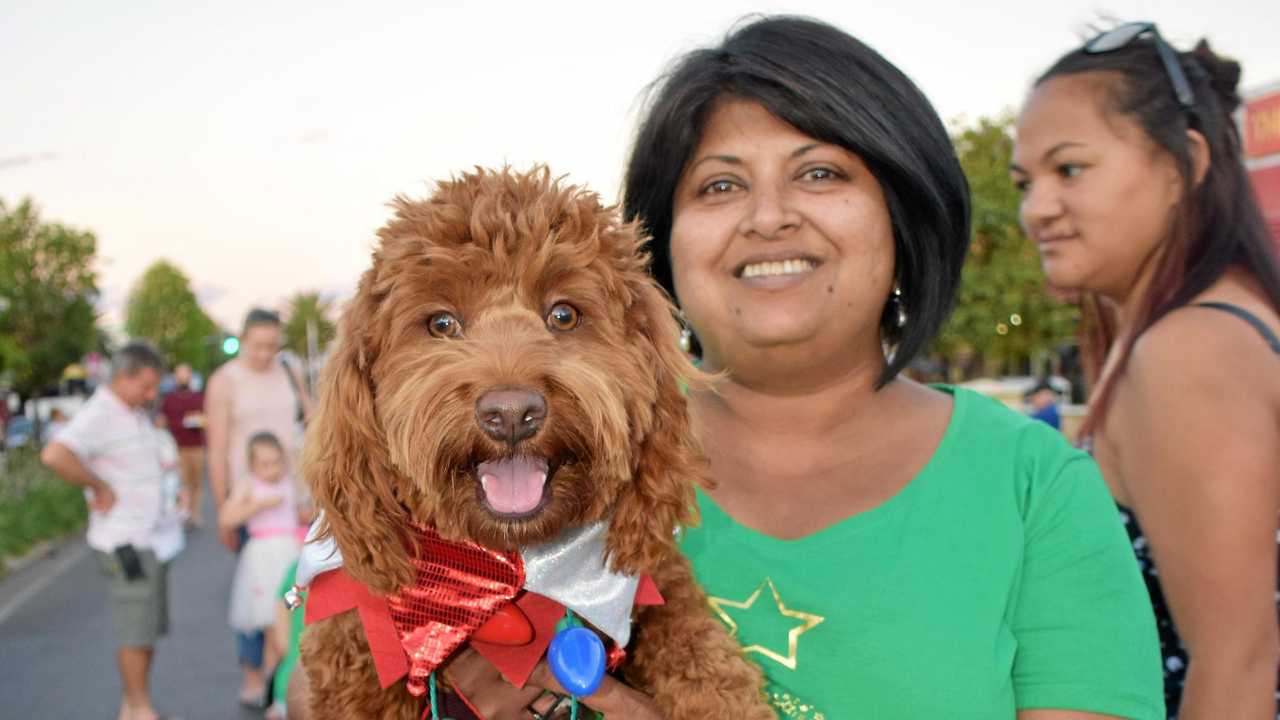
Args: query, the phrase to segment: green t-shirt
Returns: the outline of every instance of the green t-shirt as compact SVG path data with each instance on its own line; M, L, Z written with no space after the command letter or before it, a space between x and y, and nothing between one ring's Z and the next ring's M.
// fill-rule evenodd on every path
M940 388L954 395L952 418L938 450L918 476L885 504L797 540L780 540L741 526L699 491L702 525L683 531L681 542L716 613L767 675L771 700L784 720L890 720L895 718L1012 719L1019 708L1064 708L1148 720L1164 719L1161 668L1153 612L1115 507L1091 458L1069 446L1050 426L1021 417L995 401L963 389Z
M282 704L285 702L289 678L299 658L299 643L304 627L304 609L300 607L290 612L290 623L289 646L284 656L275 670L273 678L273 697ZM296 582L297 560L289 566L277 593L277 597L283 602L284 597Z

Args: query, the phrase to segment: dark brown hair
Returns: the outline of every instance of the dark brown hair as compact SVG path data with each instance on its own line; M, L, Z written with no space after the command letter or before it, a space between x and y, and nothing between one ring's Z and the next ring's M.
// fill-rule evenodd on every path
M1133 325L1120 337L1112 311L1098 296L1082 298L1084 325L1080 338L1086 367L1097 387L1080 435L1087 436L1100 426L1109 404L1115 378L1124 371L1136 339L1166 314L1189 303L1234 266L1243 269L1256 279L1271 307L1280 309L1280 277L1263 216L1256 203L1242 159L1240 135L1231 115L1241 103L1237 88L1241 72L1240 64L1216 54L1203 39L1192 51L1177 53L1178 61L1192 88L1195 103L1188 109L1181 106L1151 37L1142 37L1117 50L1093 55L1080 48L1062 57L1036 81L1037 86L1054 77L1092 72L1111 74L1115 79L1104 83L1103 110L1133 119L1160 150L1173 158L1183 179L1184 195L1174 212L1169 233L1145 262L1153 265L1152 280L1138 306ZM1194 165L1186 131L1196 130L1206 141L1212 159L1203 180L1196 185ZM1105 357L1116 342L1124 343L1121 356L1108 378L1100 377Z

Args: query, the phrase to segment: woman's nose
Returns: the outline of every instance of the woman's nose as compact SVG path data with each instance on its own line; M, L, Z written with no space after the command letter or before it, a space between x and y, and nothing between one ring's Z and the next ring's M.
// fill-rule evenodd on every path
M785 191L776 188L756 186L753 190L752 199L742 225L743 234L754 234L766 239L773 239L786 229L798 226L800 222L800 217L793 207Z
M1031 232L1060 216L1063 211L1063 205L1056 191L1048 183L1032 184L1024 193L1020 206L1020 216L1025 231Z

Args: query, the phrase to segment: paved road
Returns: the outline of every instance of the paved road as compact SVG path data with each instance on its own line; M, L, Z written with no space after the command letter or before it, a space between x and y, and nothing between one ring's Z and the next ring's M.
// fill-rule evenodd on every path
M114 660L115 647L105 595L105 581L82 540L72 540L52 556L18 572L0 583L0 718L44 720L113 720L118 710L120 683ZM188 720L250 720L262 714L242 709L235 698L239 680L233 638L226 622L227 598L235 561L209 529L188 534L186 551L174 560L169 572L171 633L158 646L152 673L153 699L158 710ZM211 508L206 508L205 518L212 517Z

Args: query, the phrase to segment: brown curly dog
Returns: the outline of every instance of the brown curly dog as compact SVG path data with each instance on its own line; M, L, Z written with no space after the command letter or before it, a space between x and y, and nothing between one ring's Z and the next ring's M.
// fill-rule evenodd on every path
M307 433L304 473L349 574L378 594L393 593L416 579L403 532L410 522L434 524L442 537L507 550L546 541L568 529L607 519L606 558L614 572L652 575L666 604L639 608L622 676L650 694L668 719L752 720L775 717L763 700L761 675L711 613L673 536L678 526L695 521L694 485L707 477L692 434L680 382L699 377L679 349L672 305L646 272L645 238L591 193L559 182L543 167L527 173L479 170L440 184L425 202L399 198L342 322L338 348L325 369L318 414ZM399 682L381 690L357 613L346 612L308 627L301 653L310 686L310 718L418 719L423 705ZM490 485L492 467L504 465L546 480Z

